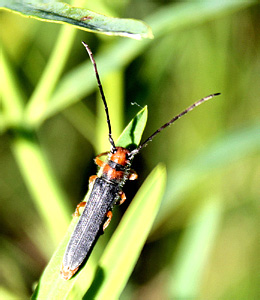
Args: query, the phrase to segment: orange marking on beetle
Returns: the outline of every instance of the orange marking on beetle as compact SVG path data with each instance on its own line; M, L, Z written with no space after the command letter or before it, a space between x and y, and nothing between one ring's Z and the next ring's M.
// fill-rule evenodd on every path
M77 271L79 267L78 267L73 270L69 269L70 268L65 269L63 265L63 263L60 271L61 277L65 280L69 280Z
M107 164L106 164L103 170L103 174L106 174L107 178L110 179L118 179L118 180L123 178L124 176L124 172L122 171L117 171L111 167Z
M116 147L116 152L111 155L110 160L124 167L125 166L129 163L129 161L127 157L130 152L130 151L124 148L120 147ZM123 178L125 172L116 170L107 163L104 166L103 170L103 174L106 174L107 178L110 179L115 179L119 180Z
M124 166L129 162L127 158L127 156L130 152L130 151L122 147L116 147L116 151L117 150L113 155L112 153L110 160L115 162L123 166Z

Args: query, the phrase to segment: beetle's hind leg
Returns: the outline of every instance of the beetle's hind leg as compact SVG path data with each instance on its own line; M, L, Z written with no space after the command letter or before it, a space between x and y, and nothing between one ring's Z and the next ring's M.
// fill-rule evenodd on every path
M112 215L112 211L108 211L106 215L108 219L107 219L103 225L103 233L105 230L109 225L111 221L113 213Z

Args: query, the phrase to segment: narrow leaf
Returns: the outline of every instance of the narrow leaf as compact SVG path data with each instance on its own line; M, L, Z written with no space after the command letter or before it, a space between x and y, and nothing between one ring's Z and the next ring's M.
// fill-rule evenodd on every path
M222 212L222 205L220 197L213 196L211 199L207 199L206 204L203 205L197 213L193 215L190 221L190 226L188 226L185 232L176 257L174 257L174 261L172 264L172 270L169 283L169 299L198 299L202 279L212 250L215 242L216 236L220 228Z
M135 117L128 125L118 139L116 144L123 147L127 148L133 144L136 148L138 144L139 145L147 119L147 106L145 106Z
M48 1L48 2L36 0L26 0L22 1L16 0L1 0L0 5L4 8L18 13L24 16L33 18L44 21L63 24L69 24L80 29L87 31L101 33L109 35L123 36L135 39L149 38L153 38L152 32L149 26L143 22L138 20L130 19L117 18L105 16L83 8L74 7L62 2L54 1Z

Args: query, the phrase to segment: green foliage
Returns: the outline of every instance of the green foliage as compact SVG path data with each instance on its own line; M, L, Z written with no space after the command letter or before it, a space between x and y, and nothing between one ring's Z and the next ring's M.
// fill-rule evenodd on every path
M116 145L119 146L127 148L130 146L134 146L136 147L139 145L142 135L144 128L144 124L146 124L147 120L147 107L144 107L129 124L125 129L118 139Z
M57 1L46 1L36 0L32 1L2 0L0 4L2 7L11 11L17 12L25 16L45 21L62 24L69 24L79 29L97 33L101 33L109 35L122 36L138 39L145 38L152 38L153 36L150 28L143 22L137 20L108 17L83 8L75 7L69 5L63 2Z
M255 1L198 1L166 4L162 2L110 2L108 7L103 2L89 1L84 8L84 0L71 1L70 5L56 1L34 1L35 14L43 15L42 6L46 3L44 14L54 21L90 24L90 19L80 20L83 16L93 13L95 25L94 31L110 31L111 37L76 29L67 23L63 25L44 22L10 13L11 5L16 5L16 12L23 9L28 1L1 1L0 6L7 8L1 10L1 79L0 128L1 134L0 215L2 232L0 254L3 286L0 290L0 299L28 297L33 283L41 279L36 293L44 292L70 299L91 298L104 299L103 294L122 299L183 298L206 299L256 299L259 293L258 260L259 211L257 207L259 196L259 151L260 147L259 122L259 33L260 10ZM80 41L85 40L93 50L110 111L114 139L137 112L136 106L130 106L130 102L136 102L142 107L148 104L150 117L144 135L144 139L160 126L199 98L215 92L222 92L221 96L197 109L155 138L135 159L135 168L142 182L158 162L165 163L168 173L164 198L156 218L160 198L163 194L165 176L163 168L159 166L146 180L121 220L119 209L115 211L111 224L97 244L86 265L80 273L68 282L60 280L59 269L65 246L77 219L71 220L71 214L84 196L89 176L94 174L92 157L109 149L103 103L92 95L97 86L91 63ZM139 143L147 116L145 107L117 144L126 145ZM118 18L116 16L141 18L152 28L155 39L135 40L113 36L115 27L118 34L122 34L122 25L128 33L151 36L149 29L141 21ZM125 191L130 202L133 189L131 181ZM59 12L59 6L69 8ZM104 23L103 15L110 15ZM57 13L62 14L61 19L57 20ZM75 21L70 13L76 12Z

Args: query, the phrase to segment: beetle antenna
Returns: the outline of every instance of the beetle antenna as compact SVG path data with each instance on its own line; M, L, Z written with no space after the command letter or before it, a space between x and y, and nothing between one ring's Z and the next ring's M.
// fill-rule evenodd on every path
M113 139L112 136L111 124L109 115L108 108L104 93L100 78L98 72L95 60L91 51L88 45L83 41L82 42L88 53L94 68L95 73L102 100L103 102L106 114L108 127L109 131L109 141L112 147L112 152L114 151L116 147Z
M182 112L166 123L158 129L149 137L138 147L131 152L130 155L132 157L138 153L139 153L142 148L146 147L149 142L161 131L169 126L177 120L186 114L191 111L196 107L208 100L216 96L220 95L220 93L215 93L201 99L190 106Z

